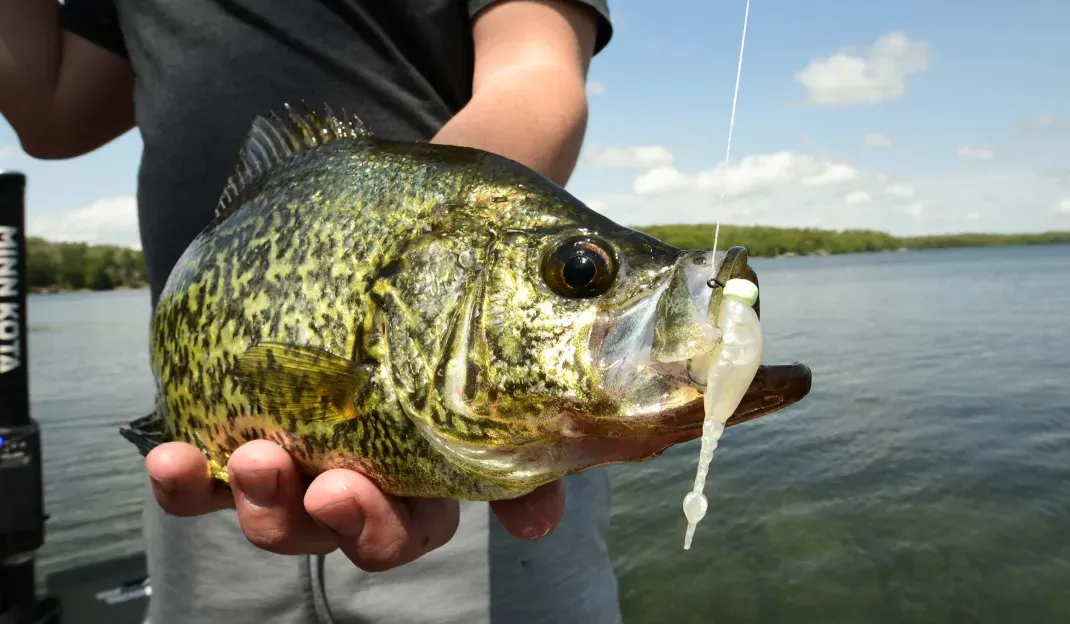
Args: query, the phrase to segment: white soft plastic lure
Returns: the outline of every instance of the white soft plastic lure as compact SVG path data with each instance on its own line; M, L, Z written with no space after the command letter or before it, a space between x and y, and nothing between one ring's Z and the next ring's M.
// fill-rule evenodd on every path
M758 297L758 288L754 283L743 279L730 279L724 286L722 299L715 319L710 319L711 323L720 327L723 333L722 341L708 357L707 383L704 397L705 413L698 466L693 488L684 498L683 509L688 522L683 547L689 549L697 525L707 512L708 502L703 492L709 466L727 421L737 408L757 373L762 358L764 343L760 322L753 306Z

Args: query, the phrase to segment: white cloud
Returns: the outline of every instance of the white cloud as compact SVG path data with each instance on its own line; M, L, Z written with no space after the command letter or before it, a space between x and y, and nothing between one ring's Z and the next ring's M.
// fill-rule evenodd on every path
M904 184L894 184L887 187L884 191L889 195L904 198L912 198L915 194L915 189L911 186Z
M993 160L996 156L995 152L992 148L982 147L974 147L966 145L959 148L957 153L960 157L979 160Z
M770 187L796 182L804 186L817 187L841 184L857 176L857 172L849 164L819 161L815 157L785 151L771 154L747 156L728 168L726 173L723 163L711 169L691 174L686 174L669 165L659 166L635 178L632 189L637 195L648 196L690 190L720 192L723 185L726 197L741 196L751 194Z
M897 101L905 95L907 88L907 77L925 70L930 66L930 45L925 42L911 40L905 33L895 31L879 37L867 51L862 52L849 48L842 48L830 57L813 59L806 67L795 74L795 79L806 87L811 103L819 105L853 105Z
M587 91L591 94L604 94L606 86L604 82L598 81L592 81L587 84Z
M1034 171L1009 162L993 161L982 175L970 170L924 170L907 181L900 176L894 182L883 172L869 170L849 161L828 155L784 151L744 156L725 171L723 162L711 168L687 171L667 164L636 174L630 187L607 193L603 184L599 193L578 194L597 211L624 225L713 223L717 219L730 224L755 224L785 227L870 228L905 235L962 231L1018 232L1065 228L1053 211L1070 214L1069 182L1042 170ZM718 203L722 182L725 186L725 203ZM576 186L586 186L582 176Z
M632 190L639 195L654 195L684 190L705 188L700 184L698 176L690 177L680 172L675 167L664 165L655 168L637 177L633 183Z
M814 175L806 177L801 180L802 184L806 186L824 186L841 184L857 178L858 174L857 170L850 166L840 163L825 163L821 165L822 171Z
M865 203L869 203L872 199L871 195L865 191L859 190L848 193L844 197L844 202L850 205L856 205Z
M75 209L65 212L43 214L30 219L27 229L28 234L56 241L83 242L98 244L114 244L136 248L140 248L136 198L129 196L103 198Z
M892 138L887 135L878 133L871 133L863 136L863 144L865 147L876 148L884 148L889 147L894 144Z
M656 145L649 146L621 147L592 147L589 151L588 157L595 168L634 169L650 169L661 166L671 165L674 161L674 156L667 147Z

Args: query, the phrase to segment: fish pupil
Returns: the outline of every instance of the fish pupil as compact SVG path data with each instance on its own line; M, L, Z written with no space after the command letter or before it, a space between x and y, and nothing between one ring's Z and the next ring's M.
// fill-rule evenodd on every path
M598 270L596 265L592 259L585 254L578 254L566 259L563 266L562 275L564 280L567 285L574 289L581 290L587 287L594 281Z

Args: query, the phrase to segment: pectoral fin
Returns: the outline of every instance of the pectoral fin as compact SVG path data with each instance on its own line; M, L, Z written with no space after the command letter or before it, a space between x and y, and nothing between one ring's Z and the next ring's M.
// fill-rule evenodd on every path
M355 396L369 376L369 368L320 349L276 343L261 343L249 349L239 357L236 369L236 376L245 390L257 401L261 409L278 417L295 418L302 421L342 420L356 417Z
M154 412L146 416L136 419L124 427L120 427L120 434L137 447L142 456L146 456L154 448L170 440L164 423L157 413Z

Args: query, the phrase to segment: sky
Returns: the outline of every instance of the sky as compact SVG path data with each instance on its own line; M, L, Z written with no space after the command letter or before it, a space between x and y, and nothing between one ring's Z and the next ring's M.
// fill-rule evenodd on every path
M1070 36L1070 3L1063 0L898 0L893 2L752 0L731 152L726 168L724 158L746 0L609 0L615 28L613 40L593 61L589 78L590 119L583 152L567 189L597 211L625 225L713 222L835 229L870 228L906 235L969 231L1006 232L1070 230ZM141 140L133 131L90 155L62 162L39 162L23 154L11 129L0 120L0 167L28 173L28 232L47 238L138 246L135 188Z

